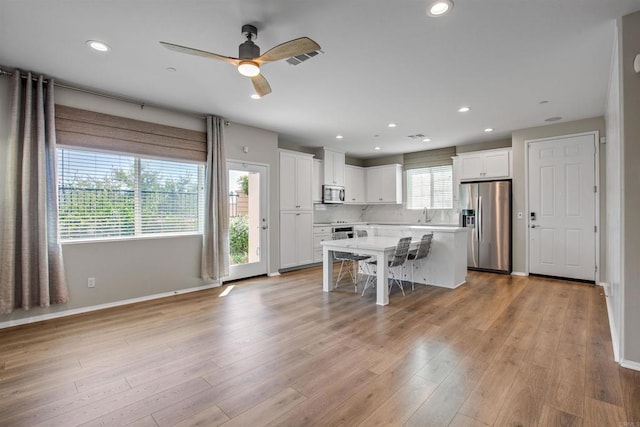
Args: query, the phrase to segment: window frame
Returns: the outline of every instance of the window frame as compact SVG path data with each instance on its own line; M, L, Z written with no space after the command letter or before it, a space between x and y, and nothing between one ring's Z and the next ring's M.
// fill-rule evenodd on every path
M143 216L140 207L142 190L140 185L134 185L134 235L98 236L71 238L63 237L60 215L60 197L58 193L58 225L60 240L62 244L69 244L108 241L123 241L153 239L187 236L201 236L204 231L204 217L205 191L204 191L206 168L205 162L193 160L168 158L146 154L139 154L131 152L113 151L72 145L58 144L56 148L56 192L59 193L60 184L59 180L60 174L58 159L62 150L118 156L123 156L132 158L135 165L135 171L136 183L140 182L141 164L143 160L160 161L197 165L197 225L196 230L147 233L142 232Z
M406 199L405 208L408 210L421 210L425 208L430 209L434 209L449 210L454 209L455 200L454 187L454 172L452 164L441 164L443 165L426 166L417 168L407 169L405 172L405 180L406 184L405 193L405 201ZM410 175L416 174L417 171L432 170L438 168L449 168L451 177L450 194L451 205L448 207L416 206L412 206L413 199L410 196L410 189L411 185L410 180ZM430 204L433 204L434 194L434 181L432 178L430 181L431 190L430 195ZM433 172L429 172L433 175Z

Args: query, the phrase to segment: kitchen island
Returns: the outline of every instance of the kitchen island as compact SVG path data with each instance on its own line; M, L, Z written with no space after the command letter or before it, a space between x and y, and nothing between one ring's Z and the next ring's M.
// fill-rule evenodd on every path
M428 256L422 263L422 267L414 272L413 282L444 287L453 289L466 282L467 262L467 235L469 229L452 225L445 225L367 224L367 225L354 225L355 230L366 230L369 236L394 237L392 238L411 237L415 241L419 241L424 234L433 233L433 238L430 252ZM409 267L405 271L405 280L411 280L411 271Z

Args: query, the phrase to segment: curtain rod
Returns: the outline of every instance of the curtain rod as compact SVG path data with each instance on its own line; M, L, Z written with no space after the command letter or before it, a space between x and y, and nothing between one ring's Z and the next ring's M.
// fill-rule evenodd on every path
M206 119L207 116L195 113L151 103L147 103L123 96L115 95L70 85L54 81L54 86L79 92L119 101L137 105L142 109L146 106L187 115L200 119ZM4 76L9 77L13 75L13 72L7 70L0 65L0 76ZM231 124L228 120L224 120L225 127ZM48 83L49 79L44 79L44 83ZM37 81L38 79L32 76L32 80ZM27 77L21 74L21 78L25 79Z

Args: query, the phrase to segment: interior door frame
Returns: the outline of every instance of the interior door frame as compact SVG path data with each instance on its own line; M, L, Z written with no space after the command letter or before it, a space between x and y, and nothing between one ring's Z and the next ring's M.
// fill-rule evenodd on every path
M231 168L230 165L234 163L237 164L243 164L257 166L265 168L264 191L265 197L264 215L267 219L267 225L268 227L265 233L263 245L264 247L261 246L261 256L265 254L266 269L265 274L269 275L271 260L270 242L272 226L272 222L270 214L271 212L270 182L271 172L269 163L264 163L252 161L231 159L226 159L226 170L227 176ZM235 280L239 279L230 279L227 277L224 281Z
M530 240L529 195L530 191L529 174L529 148L531 144L566 138L591 135L594 139L595 152L594 159L594 177L596 188L595 197L594 216L597 227L595 234L595 261L596 270L594 280L596 284L600 284L600 232L601 228L600 217L600 196L601 192L599 162L600 164L599 135L599 131L592 131L560 135L542 138L525 140L525 157L525 213L526 217L525 226L526 230L525 235L525 259L526 275L530 275Z

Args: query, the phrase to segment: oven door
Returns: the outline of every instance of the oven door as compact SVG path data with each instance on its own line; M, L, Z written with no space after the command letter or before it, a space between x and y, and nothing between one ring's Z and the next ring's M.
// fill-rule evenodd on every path
M333 233L338 232L346 232L349 238L353 238L354 234L354 231L353 226L335 226L331 229Z

